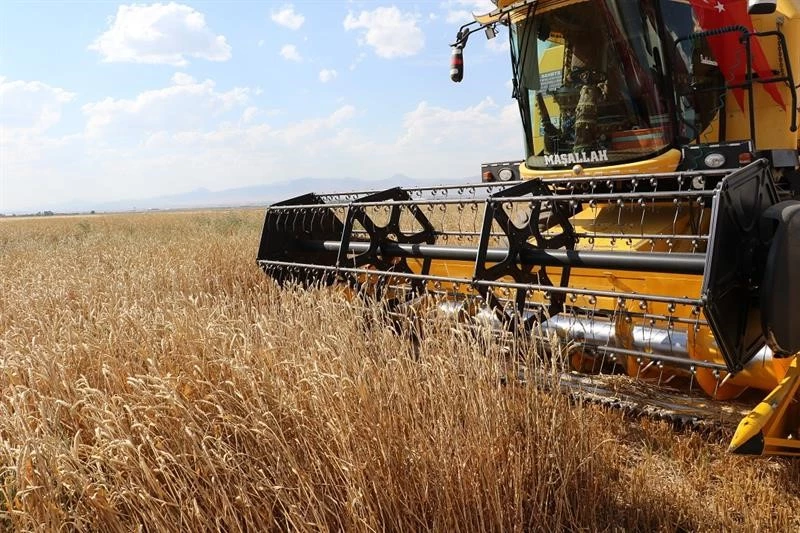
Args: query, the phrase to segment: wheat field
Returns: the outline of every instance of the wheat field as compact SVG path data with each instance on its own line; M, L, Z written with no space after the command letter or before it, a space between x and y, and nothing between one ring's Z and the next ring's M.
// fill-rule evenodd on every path
M405 531L700 530L783 531L800 529L800 466L791 460L730 457L720 436L680 431L663 422L633 418L593 405L583 405L506 377L534 364L533 347L519 360L488 339L470 335L443 320L431 323L418 344L381 322L374 308L347 301L339 292L279 289L255 265L262 210L215 211L0 220L0 531L327 531Z

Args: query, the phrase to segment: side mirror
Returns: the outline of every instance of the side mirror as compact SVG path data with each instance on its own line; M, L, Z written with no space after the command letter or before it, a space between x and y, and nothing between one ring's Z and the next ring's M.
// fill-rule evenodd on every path
M756 15L771 14L775 12L777 5L777 0L748 0L748 13L751 15Z

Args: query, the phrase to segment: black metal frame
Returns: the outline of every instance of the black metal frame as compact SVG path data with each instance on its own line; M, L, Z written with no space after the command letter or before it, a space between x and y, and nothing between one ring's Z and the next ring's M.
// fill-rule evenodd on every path
M322 197L312 192L270 205L266 213L258 253L258 260L268 259L275 261L291 261L301 263L311 262L321 265L335 266L338 253L321 254L317 252L304 250L301 244L307 241L341 239L344 225L327 206ZM298 268L270 269L269 274L280 283L298 281L305 283L319 283L330 285L336 281L336 276L324 271L319 275Z
M510 277L517 283L539 284L549 286L553 285L544 265L525 261L525 252L537 250L556 250L561 249L574 250L576 241L573 228L569 220L568 206L559 201L549 202L543 199L554 194L541 180L532 180L506 189L491 196L486 202L481 234L475 261L474 279L493 280ZM508 314L490 287L484 286L477 290L502 321L517 329L519 319L525 316L525 305L529 290L521 288L515 290L515 313ZM506 236L508 247L505 258L487 267L487 257L493 224L498 226ZM527 223L520 227L512 221L504 206L508 199L526 197L532 197ZM552 237L543 235L538 223L544 211L549 211L549 217L562 230ZM552 295L547 311L547 317L563 311L564 294ZM567 261L562 268L559 286L564 287L568 286L571 261ZM543 318L537 313L523 319L526 327ZM533 237L535 244L530 241Z
M399 187L366 195L353 201L348 210L346 220L342 229L340 244L336 259L336 267L349 266L358 268L368 264L386 272L411 273L405 257L389 255L386 251L386 246L393 244L431 244L435 242L434 227L418 207L412 204L406 206L421 228L418 232L411 234L404 233L399 225L402 212L402 205L393 202L411 201L411 197L408 192ZM350 244L356 222L367 232L369 245L367 249L353 256ZM386 225L379 225L365 208L376 203L383 203L391 210ZM422 275L429 274L431 258L423 258ZM416 280L413 284L415 293L421 291L423 283ZM356 280L351 276L351 283L357 284ZM378 291L382 291L384 286L378 285Z
M737 373L765 343L764 331L761 326L758 293L764 274L769 245L775 230L774 225L762 217L765 211L780 201L767 162L763 159L732 173L722 182L713 208L708 249L709 261L703 280L702 293L706 302L704 312L729 369Z

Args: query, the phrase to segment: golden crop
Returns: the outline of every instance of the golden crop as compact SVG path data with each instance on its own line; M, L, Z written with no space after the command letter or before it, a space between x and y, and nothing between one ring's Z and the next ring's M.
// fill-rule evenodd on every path
M724 454L724 444L712 436L677 431L667 424L568 401L511 379L522 368L491 341L467 334L443 321L431 324L417 345L373 317L375 309L348 302L336 291L278 289L254 264L262 213L255 210L0 220L0 530L173 531L303 530L494 531L575 529L784 531L800 529L800 467L792 461L738 458Z

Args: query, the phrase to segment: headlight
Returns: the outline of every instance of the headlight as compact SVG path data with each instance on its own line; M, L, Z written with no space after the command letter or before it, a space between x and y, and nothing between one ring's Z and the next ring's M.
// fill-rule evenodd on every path
M706 167L711 168L720 168L725 162L725 156L719 153L712 153L707 155L704 159L704 163Z

